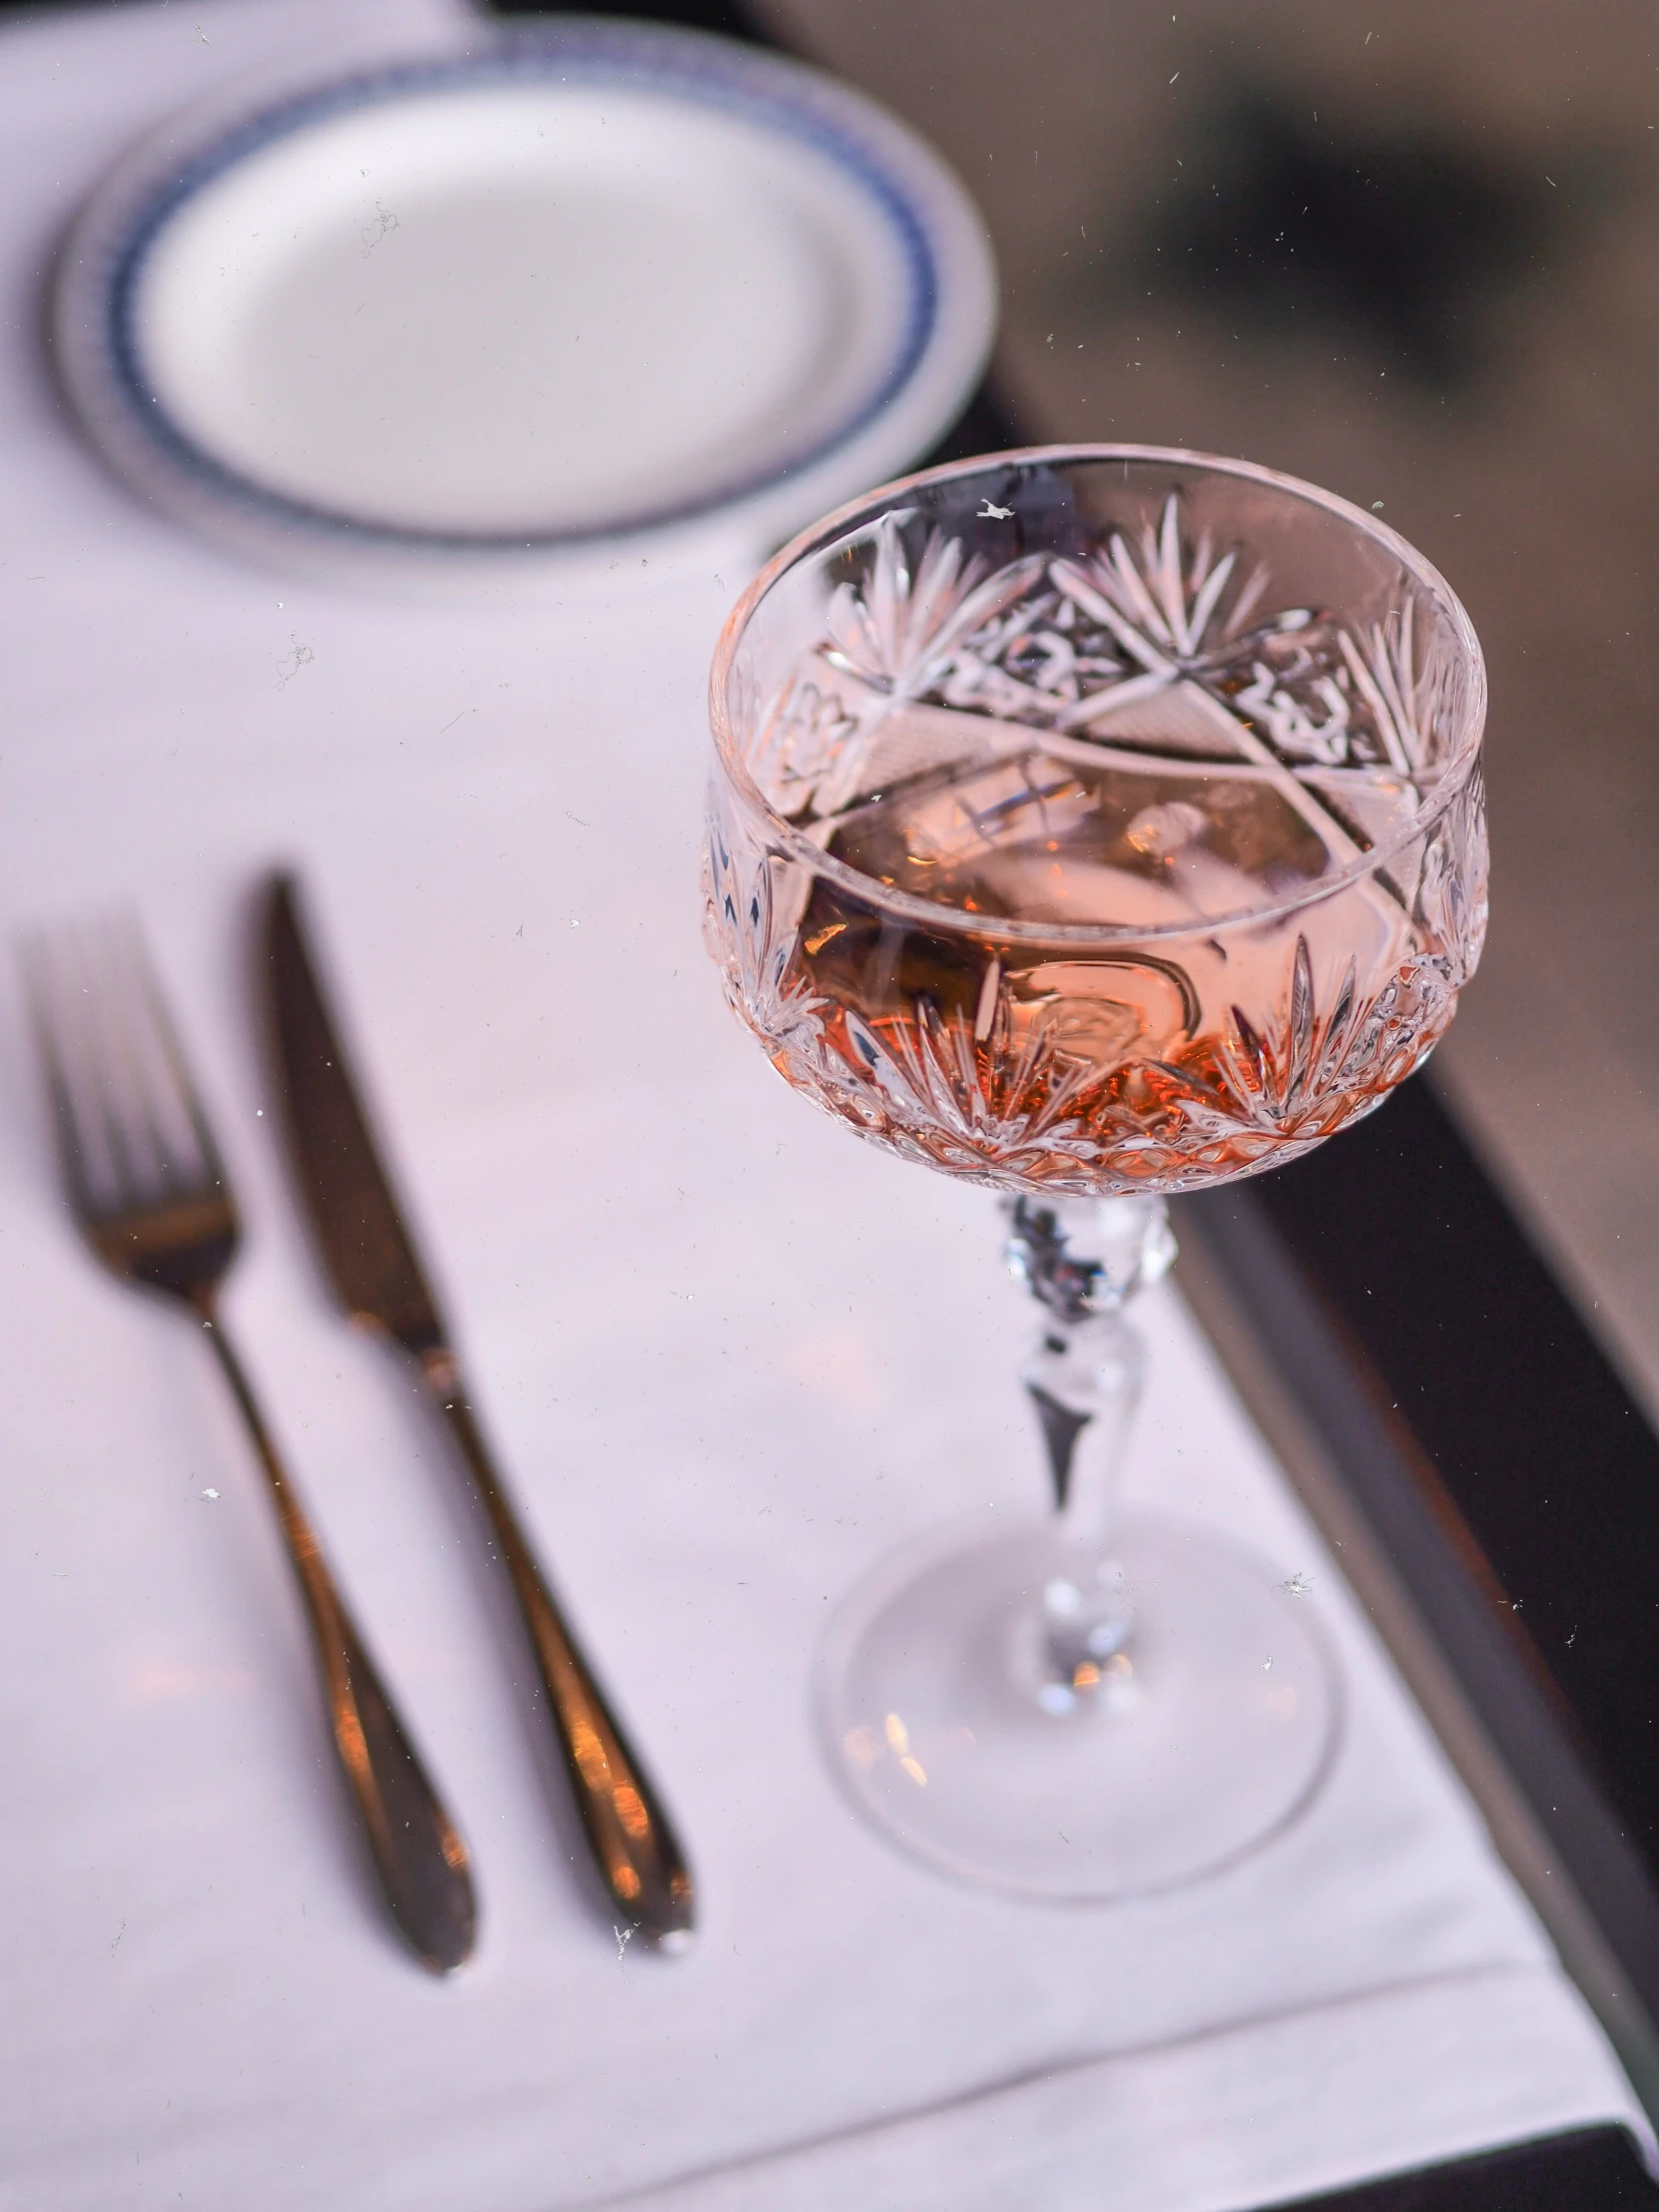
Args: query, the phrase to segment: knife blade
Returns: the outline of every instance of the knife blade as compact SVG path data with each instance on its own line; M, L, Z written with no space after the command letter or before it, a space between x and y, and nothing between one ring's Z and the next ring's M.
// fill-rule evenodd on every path
M298 1192L327 1275L346 1313L386 1337L413 1361L482 1506L527 1632L548 1716L588 1844L611 1901L641 1937L669 1949L683 1947L695 1924L695 1892L689 1866L660 1800L603 1694L527 1541L478 1423L450 1338L367 1118L307 943L294 878L281 873L269 886L261 931L266 1002L284 1127Z

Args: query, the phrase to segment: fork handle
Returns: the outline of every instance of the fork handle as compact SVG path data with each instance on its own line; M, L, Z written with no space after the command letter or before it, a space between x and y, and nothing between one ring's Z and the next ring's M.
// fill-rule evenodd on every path
M671 1822L580 1651L517 1520L463 1388L452 1355L441 1349L419 1357L420 1372L457 1444L483 1505L520 1609L552 1727L593 1860L625 1928L665 1950L680 1949L689 1941L695 1925L695 1891L689 1865Z
M440 1800L369 1657L333 1580L316 1536L275 1444L244 1367L215 1310L197 1307L247 1426L272 1490L282 1534L307 1613L338 1757L363 1827L380 1885L397 1926L422 1963L435 1972L448 1972L469 1957L476 1936L476 1907L467 1849Z

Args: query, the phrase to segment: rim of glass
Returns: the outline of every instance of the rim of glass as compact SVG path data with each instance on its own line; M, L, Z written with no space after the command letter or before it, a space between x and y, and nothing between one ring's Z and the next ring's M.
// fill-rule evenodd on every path
M1439 571L1397 532L1340 495L1260 464L1191 449L1122 443L1062 443L1005 449L911 473L870 490L810 525L772 558L743 592L723 627L710 672L709 714L717 758L739 795L793 858L872 907L962 935L1044 943L1116 943L1208 934L1239 922L1266 923L1328 899L1375 872L1431 828L1460 795L1478 760L1489 701L1484 658L1470 617ZM978 914L890 886L827 852L811 836L776 813L760 791L738 751L727 708L728 685L739 642L760 605L787 571L916 489L996 469L1096 462L1139 462L1182 466L1250 480L1330 513L1386 549L1442 609L1470 665L1471 685L1465 729L1425 803L1395 837L1372 847L1341 870L1282 897L1212 915L1155 924L1050 921Z

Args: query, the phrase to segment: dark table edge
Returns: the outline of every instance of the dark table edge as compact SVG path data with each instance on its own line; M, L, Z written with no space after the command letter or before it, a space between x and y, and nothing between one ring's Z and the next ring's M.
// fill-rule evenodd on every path
M1575 2128L1521 2139L1449 2163L1399 2170L1331 2193L1282 2201L1259 2212L1608 2212L1653 2202L1654 2188L1635 2138L1624 2127L1611 2125Z
M1356 1358L1273 1225L1259 1192L1246 1183L1176 1201L1180 1287L1239 1395L1319 1529L1488 1825L1495 1847L1529 1899L1606 2032L1649 2115L1659 2115L1659 1893L1585 1765L1559 1710L1496 1623L1490 1603L1433 1501L1432 1478L1403 1429L1387 1420Z

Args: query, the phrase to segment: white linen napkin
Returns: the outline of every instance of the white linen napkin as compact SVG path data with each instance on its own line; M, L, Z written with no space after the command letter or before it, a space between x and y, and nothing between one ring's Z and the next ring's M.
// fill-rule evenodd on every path
M151 518L108 481L59 411L35 335L42 267L76 199L125 140L221 72L342 28L319 0L203 3L35 21L0 39L0 599L7 694L0 935L128 894L141 906L213 1104L251 1228L228 1303L342 1578L475 1852L485 1918L478 1961L449 1985L428 1981L379 1926L334 1779L295 1603L246 1448L189 1325L101 1277L67 1225L10 967L0 962L0 1419L10 1538L0 1557L0 1696L8 1779L0 2203L86 2212L116 2204L545 2212L645 2193L658 2206L1201 2208L1258 2203L1559 2125L1637 2117L1628 2086L1417 1713L1173 1291L1145 1301L1153 1374L1133 1452L1133 1493L1229 1529L1311 1584L1346 1671L1345 1737L1327 1788L1297 1827L1222 1878L1133 1906L1061 1911L958 1890L894 1854L850 1814L812 1745L805 1688L818 1628L840 1593L895 1542L955 1510L1037 1510L1039 1452L1010 1371L1024 1303L999 1272L991 1201L872 1153L790 1097L727 1016L700 943L696 888L708 652L741 574L709 562L662 583L610 571L415 607L233 566ZM443 1450L395 1364L341 1327L320 1287L282 1182L250 1005L243 891L272 860L299 862L366 1070L526 1515L690 1842L706 1906L698 1949L677 1962L633 1955L589 1910L533 1765L499 1604ZM350 19L387 45L452 35L436 7L400 0Z

